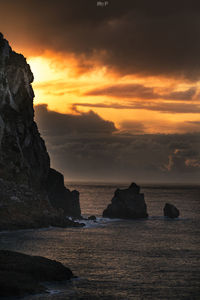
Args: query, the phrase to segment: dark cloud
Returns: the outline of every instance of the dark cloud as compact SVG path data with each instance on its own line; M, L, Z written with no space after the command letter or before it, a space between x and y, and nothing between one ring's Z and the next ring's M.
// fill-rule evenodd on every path
M67 180L101 180L108 181L133 180L143 182L157 181L158 182L188 182L195 183L200 177L200 134L171 134L166 135L162 134L140 134L136 135L126 132L116 131L114 124L103 120L95 114L95 129L92 135L90 130L94 123L94 117L92 113L77 115L64 114L61 116L57 113L47 110L47 106L36 106L36 118L40 130L47 144L48 150L51 156L53 168L54 167L62 171L65 175ZM124 123L125 129L135 126L136 132L139 133L143 130L142 124L132 122L132 124ZM101 133L102 126L108 128L102 135ZM72 128L77 128L73 132Z
M133 98L137 97L144 99L158 99L159 95L155 93L153 88L142 86L144 85L136 84L122 84L118 85L113 85L94 89L85 93L85 95L94 96L102 96L102 95L115 97L124 98Z
M0 0L0 27L10 41L40 51L48 48L57 51L74 53L78 57L83 68L87 68L86 58L100 61L111 69L117 70L123 74L160 75L184 78L194 81L200 79L200 5L198 1L192 1L184 0L180 1L140 0L111 0L106 8L98 8L95 0L60 0L56 2L52 0L32 0L28 1L22 0L15 1L11 0Z
M161 95L162 100L163 99L170 100L193 100L194 97L196 93L196 88L193 87L189 89L184 91L177 91L166 94Z
M47 105L43 104L44 105L39 105L35 106L35 113L36 121L45 133L46 134L50 133L53 136L60 136L68 134L68 135L72 134L89 135L103 135L110 134L117 130L113 122L102 119L99 115L94 112L90 110L89 112L83 113L83 112L76 115L68 114L63 114L53 111L48 111Z
M181 133L181 131L184 132L200 132L200 122L196 121L186 121L182 123L180 123L182 124L178 126L180 126L179 129Z
M193 124L199 126L200 126L200 121L188 121L188 123Z
M167 165L166 166L167 170L171 172L182 173L193 173L194 175L199 174L200 168L200 151L195 151L197 150L191 149L187 144L187 147L181 148L183 147L176 148L169 156L169 160Z
M156 102L150 101L152 102L134 101L130 101L132 102L114 103L111 102L109 103L104 102L100 103L75 103L74 102L73 107L87 107L94 108L94 107L99 108L103 108L124 109L143 109L151 111L158 111L164 113L183 113L185 114L190 113L199 114L200 112L200 104L188 103L174 103L164 102L158 101L160 102Z
M119 84L117 85L113 85L99 88L86 92L85 95L94 96L100 96L102 95L115 97L122 98L131 98L152 99L156 99L177 100L192 100L196 93L196 89L197 88L193 87L184 91L173 91L169 93L158 93L154 92L155 88L150 87L146 87L142 85L138 84Z
M119 127L120 132L123 133L128 132L134 134L144 134L152 130L150 129L153 128L159 128L160 132L175 132L179 134L192 133L200 133L200 123L198 122L193 122L187 121L178 123L174 122L164 121L166 120L159 121L161 122L152 120L150 122L146 121L145 125L141 122L129 120L125 120L125 121L120 122Z

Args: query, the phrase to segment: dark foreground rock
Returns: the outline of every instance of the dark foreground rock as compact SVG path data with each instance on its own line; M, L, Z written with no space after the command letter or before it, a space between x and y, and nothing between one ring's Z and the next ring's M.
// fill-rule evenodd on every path
M92 215L88 217L88 220L96 221L96 216Z
M0 250L0 296L23 296L29 294L41 293L46 291L45 287L42 284L42 282L49 281L59 281L68 280L74 277L71 270L60 263L43 257L35 256L31 256L16 252L5 250Z
M140 194L140 187L134 183L132 183L129 187L128 189L118 189L116 190L111 202L108 206L103 212L103 217L114 218L121 218L125 219L129 218L131 219L140 218L144 218L148 217L147 211L147 207L144 198L144 194Z
M173 205L168 203L166 203L164 209L163 208L164 212L164 216L172 218L176 218L179 217L179 213L180 214L178 209Z
M64 222L63 216L67 216L80 217L79 193L76 191L71 191L65 187L64 182L63 175L50 167L50 159L44 141L41 137L34 119L34 110L33 105L34 93L31 85L34 79L32 72L23 55L17 53L13 51L0 32L0 178L2 182L0 189L0 228L7 229L14 227L23 228L37 227L49 225L53 225L55 217L56 219L56 224L61 216L60 223Z

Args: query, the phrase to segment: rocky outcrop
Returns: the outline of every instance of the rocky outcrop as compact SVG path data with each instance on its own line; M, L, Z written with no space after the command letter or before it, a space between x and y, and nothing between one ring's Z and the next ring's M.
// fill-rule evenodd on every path
M133 183L128 187L130 188L126 189L118 189L116 190L111 202L108 206L103 212L103 217L114 218L132 219L139 218L144 218L148 217L147 211L147 207L144 198L144 194L140 194L140 188L137 184Z
M24 229L46 227L50 226L63 227L75 226L78 227L85 225L66 218L64 213L62 209L56 209L51 206L46 192L37 192L29 187L25 185L19 185L13 182L11 182L0 179L0 230L7 230Z
M28 294L32 294L45 292L46 290L45 286L41 284L44 282L57 281L68 280L74 277L71 270L60 263L43 257L35 256L31 256L24 254L16 252L5 250L0 250L0 297L11 296L24 296Z
M34 121L34 114L33 103L34 93L31 84L33 81L33 75L23 55L15 53L4 38L0 33L0 177L3 183L0 192L0 207L5 206L5 198L6 190L10 190L9 199L9 204L12 201L15 212L23 203L26 213L30 206L30 212L33 206L38 209L38 219L48 220L52 212L52 207L55 207L54 215L60 216L61 212L56 210L61 208L65 215L76 217L80 217L79 193L75 191L71 192L65 188L62 174L50 168L50 159L44 141L41 137L38 130L37 125ZM37 215L37 209L34 209L35 215ZM26 186L25 190L19 186ZM11 187L13 183L15 192ZM43 212L41 215L40 206ZM7 214L12 211L8 210ZM0 229L1 227L1 219L0 221ZM1 208L1 215L3 213ZM29 216L31 219L31 212Z
M179 213L180 214L178 209L173 205L168 203L166 203L163 210L164 212L164 216L167 217L171 218L175 218L179 217Z
M79 192L75 190L71 192L69 189L65 188L64 183L64 178L62 174L53 169L50 169L46 183L46 191L47 189L49 199L54 208L62 208L64 211L65 215L80 218L81 214L79 199Z

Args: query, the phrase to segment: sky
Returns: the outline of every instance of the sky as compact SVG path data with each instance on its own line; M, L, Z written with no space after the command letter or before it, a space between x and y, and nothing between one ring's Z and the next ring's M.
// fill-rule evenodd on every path
M35 0L0 0L0 30L15 51L23 54L30 65L35 79L33 85L35 96L35 118L42 136L45 140L52 162L52 166L63 172L67 181L129 181L144 182L199 183L200 175L200 7L199 1L117 0L98 1L94 0L45 0L41 1Z

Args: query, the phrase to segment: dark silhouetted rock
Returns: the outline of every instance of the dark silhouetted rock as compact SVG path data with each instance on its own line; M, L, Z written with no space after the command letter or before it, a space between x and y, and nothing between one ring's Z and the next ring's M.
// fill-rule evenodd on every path
M31 294L38 294L42 293L46 291L46 289L29 275L27 274L19 273L11 270L9 271L4 271L0 270L0 297L20 297ZM10 298L13 299L17 299L15 298Z
M61 218L60 223L64 223L64 216L69 216L80 217L79 193L65 188L63 175L56 171L50 168L50 159L44 141L41 137L34 119L34 113L33 104L34 94L31 83L33 82L33 75L23 55L15 53L4 38L0 33L0 178L2 181L0 192L0 208L1 206L0 228L27 228L53 225L55 219Z
M85 225L66 218L64 213L62 209L56 209L51 206L49 202L48 196L44 193L40 194L27 186L18 184L0 179L0 230L8 230L24 229L46 227L52 226L63 227L69 227L73 226L78 227Z
M172 218L176 218L179 217L179 211L174 205L167 203L166 202L164 209L164 216Z
M88 220L96 221L96 216L92 215L88 217Z
M79 218L81 217L81 213L79 199L79 192L75 190L71 192L70 190L65 187L64 182L64 178L62 174L57 171L53 169L50 169L49 172L48 179L47 177L46 189L48 193L49 199L53 207L58 208L62 208L64 211L65 215L74 217Z
M144 198L144 194L140 194L140 187L134 183L132 183L129 187L128 189L118 189L116 190L111 202L108 206L103 212L103 217L114 218L121 218L125 219L129 218L131 219L140 218L144 218L148 217L146 204Z
M68 280L73 278L73 274L71 270L60 263L43 257L35 256L31 256L24 254L16 252L5 250L0 250L0 296L23 296L27 294L41 293L45 291L45 287L40 283L47 281L57 281Z

